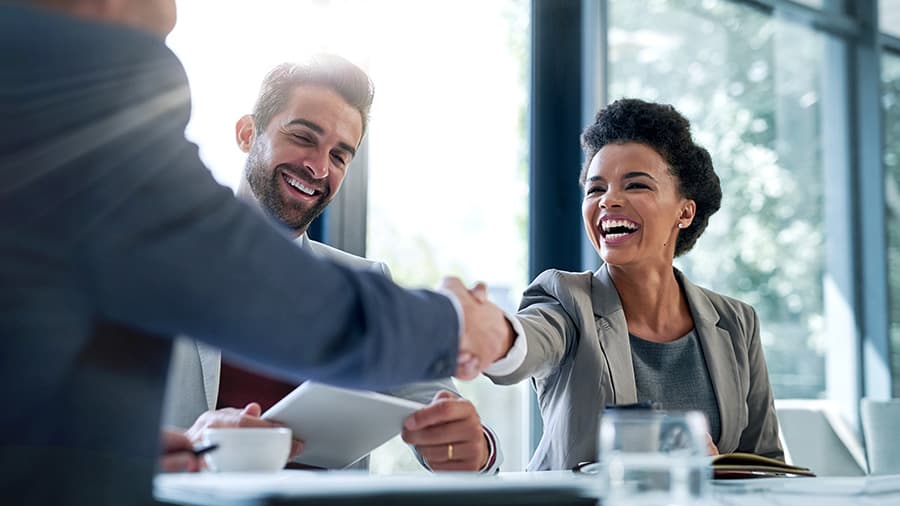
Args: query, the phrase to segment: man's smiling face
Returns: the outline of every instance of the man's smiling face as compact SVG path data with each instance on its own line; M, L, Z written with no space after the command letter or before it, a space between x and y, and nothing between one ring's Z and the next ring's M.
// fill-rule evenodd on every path
M331 201L339 190L362 136L362 118L361 113L330 88L317 85L296 86L283 110L271 119L268 125L252 125L243 145L239 128L238 144L249 153L245 169L245 177L254 196L266 212L300 235ZM240 121L253 121L247 116Z

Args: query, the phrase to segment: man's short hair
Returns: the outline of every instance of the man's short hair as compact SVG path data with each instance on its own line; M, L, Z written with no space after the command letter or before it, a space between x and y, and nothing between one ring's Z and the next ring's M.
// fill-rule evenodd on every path
M374 96L374 86L366 73L353 63L339 56L331 54L319 54L301 63L282 63L270 71L264 79L253 112L253 116L257 129L264 130L275 116L284 108L295 88L304 85L316 85L325 87L334 91L359 112L362 120L362 135L365 136L370 110Z

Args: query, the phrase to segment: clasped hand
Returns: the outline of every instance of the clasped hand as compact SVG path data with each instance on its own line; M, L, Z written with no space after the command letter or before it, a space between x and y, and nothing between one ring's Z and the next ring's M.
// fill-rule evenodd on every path
M513 328L500 308L488 300L486 286L482 283L477 283L471 290L467 289L459 279L454 277L446 277L442 281L438 289L455 295L463 311L464 325L461 335L455 376L460 379L472 380L493 363L506 355L513 344L514 334Z

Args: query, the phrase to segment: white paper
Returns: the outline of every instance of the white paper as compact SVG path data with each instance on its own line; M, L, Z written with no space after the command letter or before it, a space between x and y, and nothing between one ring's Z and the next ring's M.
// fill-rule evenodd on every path
M401 432L403 421L407 416L425 406L413 401L369 391L349 390L308 381L302 384L263 414L262 418L281 422L292 430L294 438L304 441L304 449L294 462L332 469L341 469L360 459Z

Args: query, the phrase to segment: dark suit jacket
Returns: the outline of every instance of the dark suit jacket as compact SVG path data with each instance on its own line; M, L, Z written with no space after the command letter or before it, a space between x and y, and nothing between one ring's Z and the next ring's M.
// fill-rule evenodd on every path
M183 134L191 108L184 69L160 39L140 32L25 8L0 5L0 315L0 504L127 504L149 500L158 442L159 418L172 335L187 334L293 379L307 378L347 385L384 386L452 375L460 323L449 299L428 291L402 291L378 273L353 271L312 257L295 246L258 213L234 199L230 190L216 184Z
M491 378L495 383L512 384L531 377L537 392L544 425L543 436L528 466L528 470L569 469L579 463L597 459L598 415L606 405L635 403L637 396L627 324L616 288L605 265L594 273L549 270L539 275L525 291L517 317L525 332L527 355L519 368L507 375ZM720 452L746 452L783 459L775 410L759 333L759 321L752 306L697 286L676 270L675 274L685 294L702 348L720 412L721 434L717 444Z

